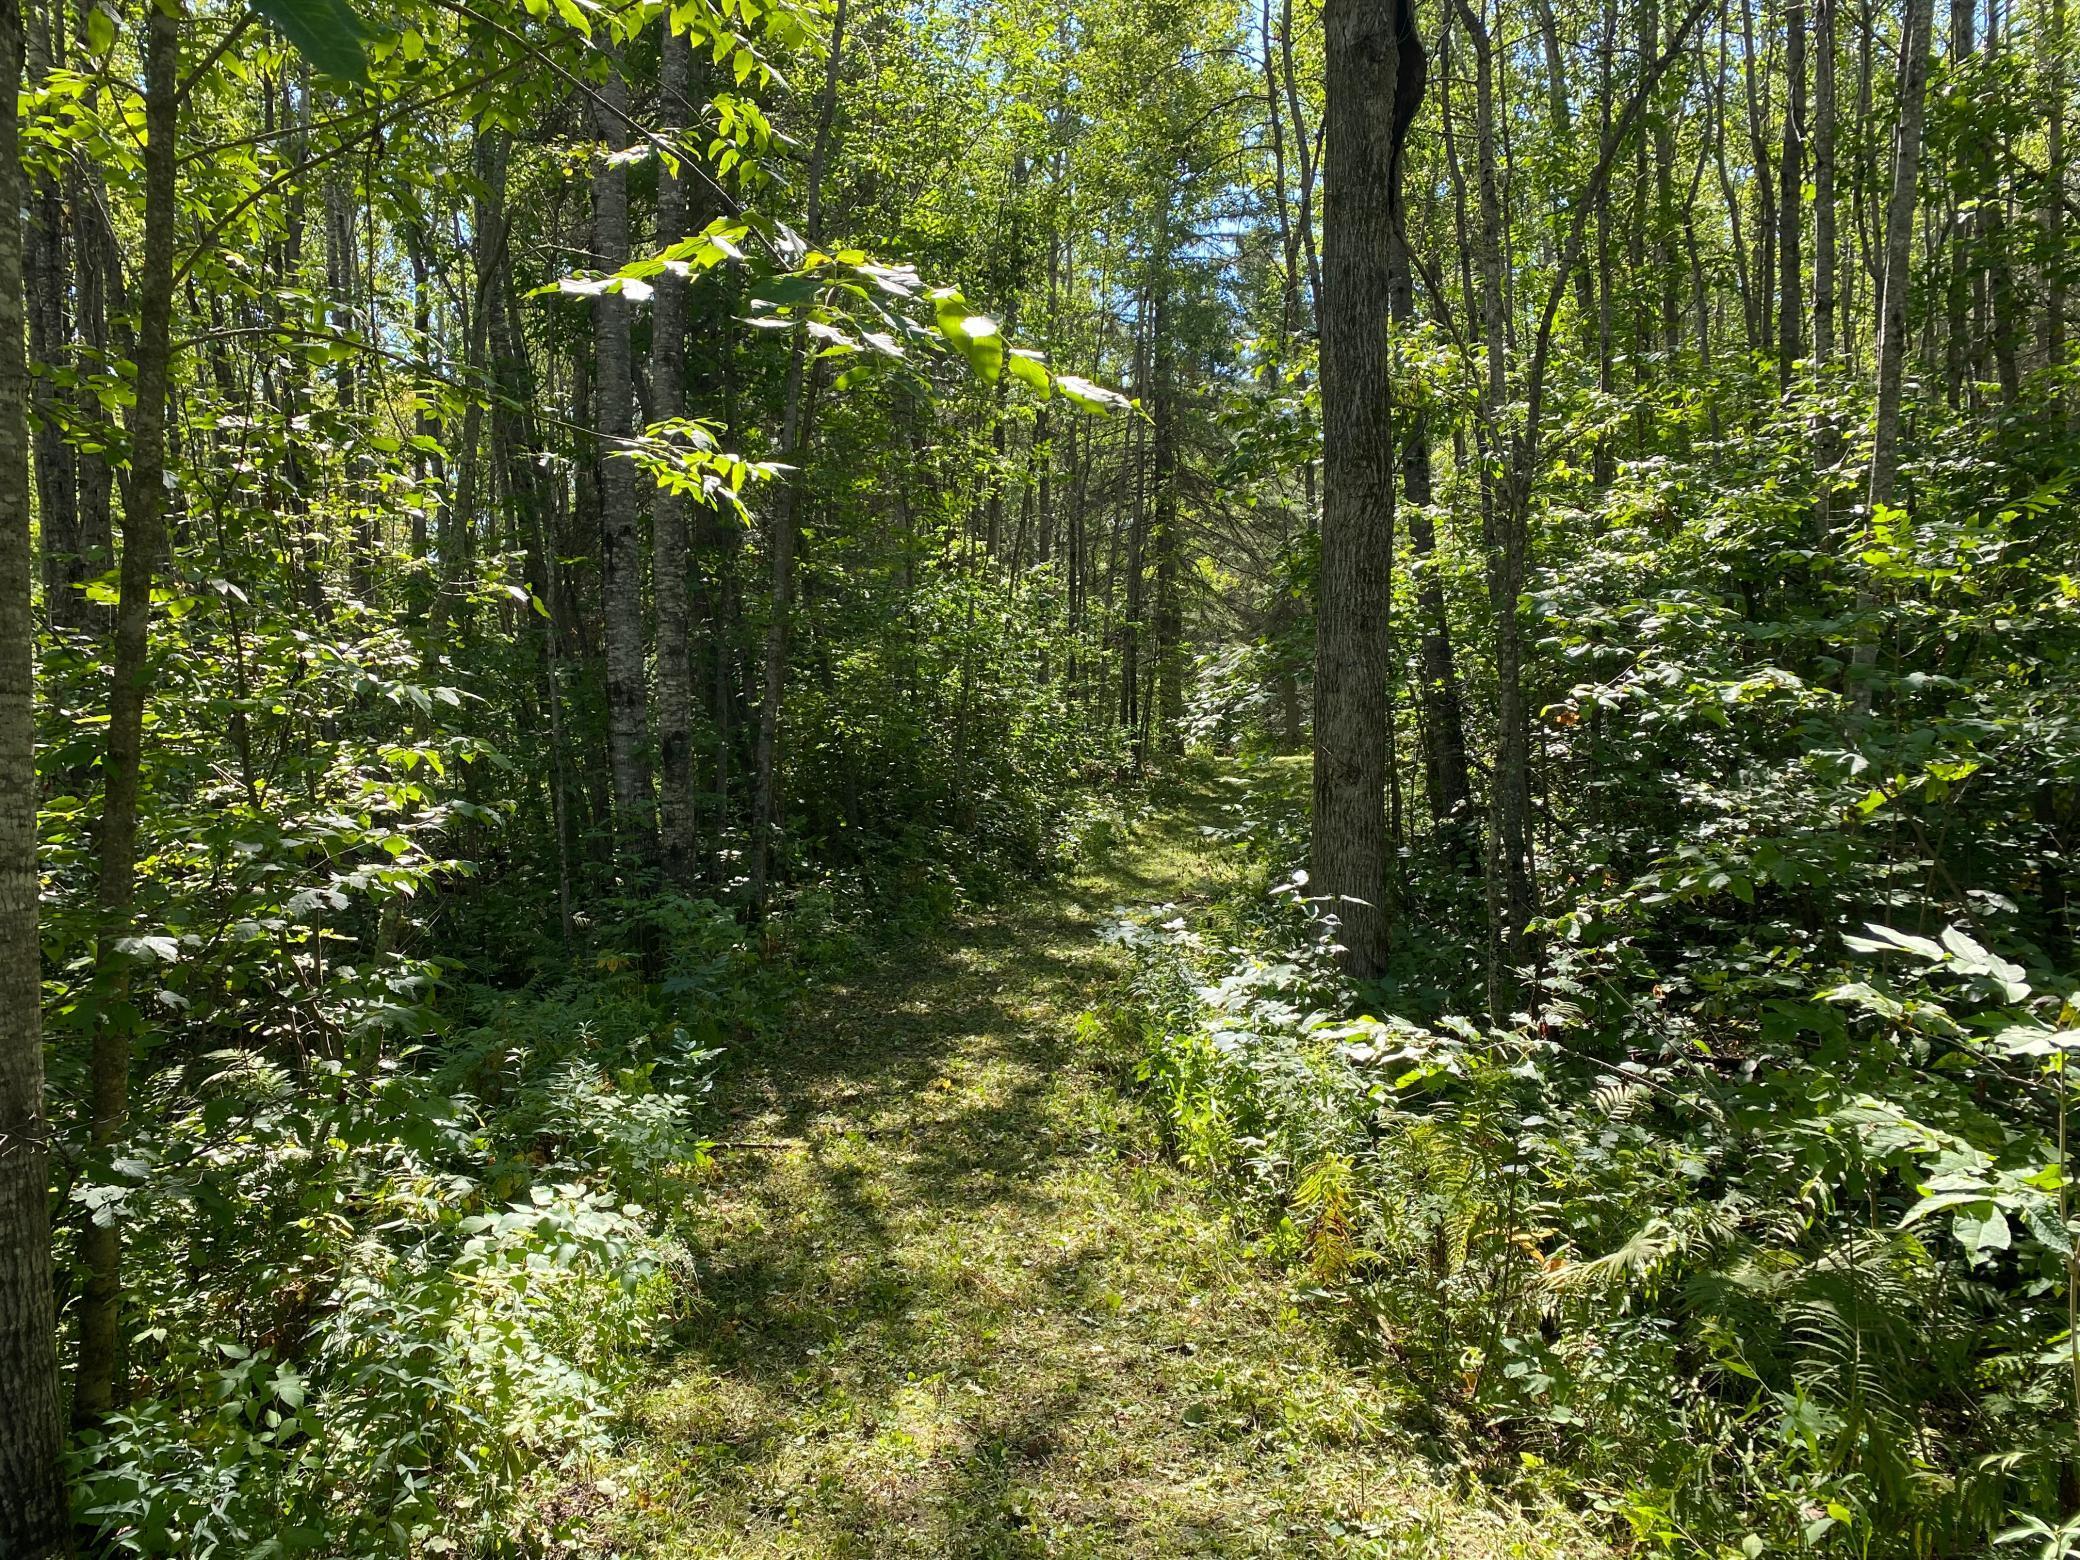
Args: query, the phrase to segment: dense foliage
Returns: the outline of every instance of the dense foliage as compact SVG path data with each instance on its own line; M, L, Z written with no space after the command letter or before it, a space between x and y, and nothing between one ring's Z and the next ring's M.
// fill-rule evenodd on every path
M2080 775L2068 30L2062 0L1585 4L945 0L416 0L359 15L341 0L0 6L0 62L20 75L0 281L0 1392L0 1533L124 1554L533 1552L555 1542L558 1471L605 1443L653 1341L688 1300L715 1069L862 948L1063 862L1122 787L1194 747L1239 757L1230 897L1128 921L1137 985L1092 1040L1151 1091L1177 1154L1220 1178L1456 1465L1563 1494L1645 1553L2080 1554L2080 1260L2068 1173Z
M1401 941L1382 979L1351 986L1307 897L1304 816L1284 760L1260 760L1236 808L1233 835L1249 867L1222 917L1190 927L1167 907L1127 933L1143 950L1125 1052L1161 1103L1179 1151L1228 1177L1364 1340L1406 1375L1451 1443L1536 1469L1555 1462L1635 1539L1676 1552L1744 1541L1868 1554L1967 1553L1997 1533L2059 1555L2074 1545L2075 1288L2067 1152L2076 1030L2069 908L2076 614L2062 504L2064 436L2022 453L2012 426L1930 416L1909 469L1914 509L1886 515L1850 561L1815 547L1800 414L1767 412L1742 435L1640 460L1550 511L1526 613L1538 636L1542 936L1518 1006L1491 1016L1462 936L1481 904L1448 835L1410 843L1395 888ZM1882 588L1887 651L1868 711L1839 686L1860 581ZM1227 722L1251 732L1246 695Z
M795 6L433 8L363 21L337 6L144 13L32 11L22 121L36 535L42 1003L53 1123L61 1343L74 1385L73 1515L96 1549L143 1554L436 1551L520 1542L534 1520L519 1500L533 1470L598 1447L657 1331L692 1290L680 1239L705 1156L701 1104L715 1060L862 939L943 919L1008 874L1046 868L1074 843L1079 785L1128 761L1085 688L1103 657L1055 572L1028 569L1069 524L1003 451L1038 416L1075 438L1124 403L1118 393L1049 367L1026 336L980 312L1033 282L1032 240L950 229L902 197L920 179L953 190L965 156L993 155L950 121L938 140L883 136L885 118L917 95L975 81L986 59L896 12L836 16ZM149 139L156 92L177 123L171 207L155 202ZM1104 369L1093 325L1047 322L1054 358ZM131 796L110 690L141 688ZM140 402L164 397L164 477L145 475ZM869 59L904 59L930 79L883 77ZM137 484L167 495L155 541Z

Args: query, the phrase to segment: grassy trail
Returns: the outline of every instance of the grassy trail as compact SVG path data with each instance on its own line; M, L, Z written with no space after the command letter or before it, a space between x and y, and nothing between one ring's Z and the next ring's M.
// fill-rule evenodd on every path
M1256 1259L1215 1202L1160 1157L1147 1116L1078 1055L1073 1022L1118 976L1117 956L1098 936L1115 906L1200 898L1216 869L1199 842L1214 799L1203 786L1078 877L1035 888L929 942L893 951L851 985L819 991L764 1053L741 1058L725 1082L726 1138L767 1146L725 1153L707 1197L699 1296L664 1381L640 1403L630 1462L600 1483L586 1554L664 1556L1548 1555L1573 1551L1543 1522L1466 1504L1415 1472L1384 1394L1337 1356L1320 1324L1296 1310L1291 1279Z

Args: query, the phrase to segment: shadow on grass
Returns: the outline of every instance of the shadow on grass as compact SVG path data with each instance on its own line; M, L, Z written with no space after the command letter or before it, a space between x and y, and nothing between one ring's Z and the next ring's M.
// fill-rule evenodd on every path
M1108 1253L1051 1181L1089 1149L1090 1135L1064 1116L1056 1081L1071 1064L1067 1018L1101 987L1112 957L1095 934L1116 905L1181 898L1197 831L1165 821L1081 882L1050 885L941 937L883 950L873 966L805 1001L787 1029L738 1054L724 1079L721 1168L697 1263L700 1293L662 1361L666 1374L735 1404L727 1415L691 1412L679 1456L697 1521L765 1528L814 1553L973 1556L1118 1553L1120 1515L1101 1495L1092 1503L1088 1548L1039 1535L1040 1504L1115 1413L1117 1382L1087 1365L1097 1330L1122 1301L1106 1287ZM1209 1553L1241 1552L1211 1512L1200 1532Z

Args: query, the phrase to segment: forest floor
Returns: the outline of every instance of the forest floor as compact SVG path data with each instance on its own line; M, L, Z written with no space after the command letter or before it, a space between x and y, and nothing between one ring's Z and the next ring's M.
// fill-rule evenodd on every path
M1200 829L1214 817L1216 784L1201 780L1081 873L1026 889L931 939L886 950L850 982L806 996L790 1024L724 1075L725 1146L704 1197L698 1290L657 1382L633 1409L637 1432L626 1458L577 1496L588 1535L573 1554L636 1556L1133 1556L1235 1555L1554 1556L1605 1552L1560 1512L1515 1510L1449 1487L1416 1456L1387 1386L1338 1354L1330 1327L1303 1308L1298 1277L1258 1257L1219 1200L1163 1158L1151 1117L1077 1044L1075 1020L1120 979L1121 957L1100 935L1118 907L1202 901L1220 869Z

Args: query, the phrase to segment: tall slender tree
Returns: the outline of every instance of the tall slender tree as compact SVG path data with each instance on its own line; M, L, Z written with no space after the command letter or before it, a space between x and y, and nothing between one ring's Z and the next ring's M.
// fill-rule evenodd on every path
M798 327L792 335L783 395L780 454L787 469L769 521L770 588L768 625L763 650L750 846L748 853L749 898L755 912L764 909L770 887L775 838L781 820L780 744L794 602L794 563L804 482L802 468L809 440L812 362L806 329ZM838 89L846 42L848 0L837 0L805 184L805 232L811 245L821 239L823 189L837 117Z
M1899 45L1899 125L1893 134L1893 184L1884 211L1884 248L1878 290L1878 402L1870 430L1870 509L1892 502L1899 475L1899 409L1907 381L1907 294L1914 284L1914 215L1922 165L1922 132L1928 104L1928 53L1932 28L1932 0L1907 0ZM1868 666L1870 644L1857 648L1857 665Z
M1836 82L1837 56L1837 0L1814 0L1813 145L1813 359L1817 381L1824 392L1832 386L1837 353L1838 249L1836 178L1837 148ZM1823 406L1817 421L1815 444L1815 526L1820 543L1825 544L1832 532L1832 475L1841 460L1840 433L1833 418Z
M649 733L642 580L643 561L636 488L637 469L628 456L635 412L629 299L617 288L595 298L594 420L600 512L602 605L609 713L608 742L617 841L630 862L643 863L654 853L656 838L652 782L647 760ZM630 227L625 151L630 140L626 86L617 57L595 99L595 132L602 144L594 163L593 257L604 270L614 271L630 260Z
M1338 919L1346 966L1360 978L1384 971L1391 937L1387 896L1386 727L1396 448L1389 367L1395 106L1400 44L1393 0L1328 0L1324 14L1326 73L1321 345L1324 444L1316 657L1311 893Z
M678 489L665 485L653 499L653 591L656 619L655 673L660 790L661 858L668 880L684 885L691 879L698 853L694 799L692 666L689 657L689 582L687 576L687 498ZM661 423L681 416L684 409L689 298L687 280L668 269L655 279L650 376L652 416ZM667 131L685 132L692 126L693 51L690 35L667 27L660 46L660 100ZM691 171L679 166L662 166L659 172L657 224L659 245L678 243L691 219Z
M1891 189L1886 209L1876 348L1876 392L1867 501L1867 522L1896 499L1900 425L1906 369L1912 252L1933 18L1932 0L1906 0L1900 56L1899 117L1894 137ZM1866 623L1858 632L1851 659L1852 694L1859 709L1868 710L1872 698L1871 676L1876 664L1875 625ZM1877 601L1867 584L1858 593L1863 616L1868 619Z
M142 1023L130 989L137 952L135 907L145 704L149 693L151 600L158 561L167 546L167 426L176 245L181 6L175 1L150 8L146 24L144 70L144 230L138 294L135 397L130 423L130 478L124 490L119 587L113 643L101 814L97 831L99 932L96 948L88 1128L97 1155L110 1155L126 1127L133 1038ZM81 1301L73 1408L75 1420L91 1424L105 1416L118 1400L121 1382L121 1217L112 1197L93 1201L80 1228L85 1285Z
M67 1537L67 1510L60 1474L61 1431L49 1220L49 1129L44 1102L36 829L31 512L27 455L28 377L24 351L22 226L13 220L0 225L0 1403L0 1551L32 1560L59 1552ZM21 211L23 188L16 103L25 55L20 0L0 0L0 210Z
M1778 350L1780 387L1788 390L1793 383L1796 365L1804 350L1803 318L1805 310L1802 261L1803 193L1806 174L1807 106L1807 0L1790 0L1785 9L1785 77L1787 94L1779 170L1781 188L1778 200L1779 319Z

